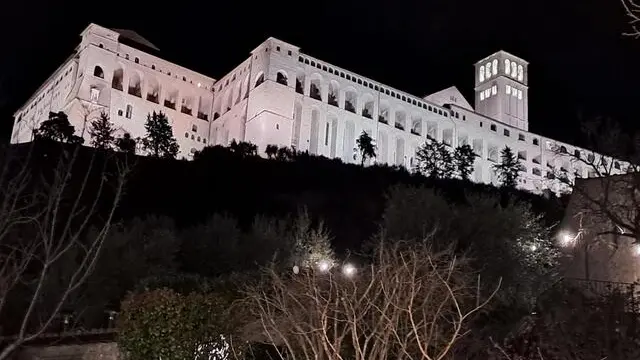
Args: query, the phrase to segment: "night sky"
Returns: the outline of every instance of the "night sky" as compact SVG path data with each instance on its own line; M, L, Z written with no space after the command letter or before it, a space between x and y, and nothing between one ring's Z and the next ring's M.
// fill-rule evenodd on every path
M218 79L249 56L250 51L270 35L301 47L302 52L421 97L455 84L473 104L473 63L501 48L529 61L530 111L530 130L573 143L579 135L580 120L600 116L611 117L632 130L639 129L636 107L640 100L640 41L622 35L628 26L620 3L616 0L471 1L467 0L363 1L344 0L302 1L263 1L250 4L238 1L217 2L213 1L107 1L21 0L0 11L0 29L3 36L2 53L0 57L0 113L3 117L0 135L7 138L12 124L11 115L70 53L79 41L79 34L91 21L110 28L128 28L136 31L160 48L164 58Z

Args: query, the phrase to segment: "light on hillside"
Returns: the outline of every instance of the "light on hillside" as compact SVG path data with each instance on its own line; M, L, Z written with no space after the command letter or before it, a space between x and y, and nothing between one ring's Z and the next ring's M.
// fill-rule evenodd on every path
M351 277L351 276L355 275L356 271L356 268L351 264L345 264L343 267L343 273L347 276Z
M330 270L331 266L330 262L326 260L322 260L317 263L318 270L319 270L322 272L326 272Z

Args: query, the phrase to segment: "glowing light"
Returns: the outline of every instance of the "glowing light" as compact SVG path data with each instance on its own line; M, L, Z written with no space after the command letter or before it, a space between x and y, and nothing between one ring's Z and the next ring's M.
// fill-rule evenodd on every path
M201 88L199 87L201 87L201 83L197 83L197 87Z
M356 268L351 264L345 264L343 267L343 273L347 276L353 276L356 272Z
M560 234L560 245L561 245L566 247L574 245L576 241L576 235L566 232Z
M318 268L321 272L325 272L329 270L331 266L329 262L325 260L322 260L318 262Z
M638 256L640 256L640 245L637 244L633 246L633 250L635 255Z
M530 246L530 250L532 251L536 251L538 247L536 246L538 245L533 244L531 245Z

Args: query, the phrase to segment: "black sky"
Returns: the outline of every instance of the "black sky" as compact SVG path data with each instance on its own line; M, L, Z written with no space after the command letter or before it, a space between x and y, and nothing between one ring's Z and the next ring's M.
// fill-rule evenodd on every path
M472 103L474 75L471 64L501 48L529 61L530 101L530 130L571 142L578 136L580 119L604 116L616 119L631 129L640 129L635 113L640 97L640 40L622 36L628 25L618 0L486 0L444 0L384 1L380 0L264 1L249 3L238 1L114 1L22 0L0 11L0 33L4 34L0 62L0 112L4 116L0 134L7 136L12 120L8 117L70 53L79 40L79 33L91 22L114 28L128 28L136 31L158 46L165 58L218 79L247 57L251 50L270 35L300 46L303 52L421 97L455 84Z

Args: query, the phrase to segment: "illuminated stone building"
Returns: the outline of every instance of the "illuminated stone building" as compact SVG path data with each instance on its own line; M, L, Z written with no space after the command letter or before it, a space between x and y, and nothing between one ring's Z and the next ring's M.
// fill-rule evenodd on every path
M498 179L492 165L500 161L500 150L509 145L525 166L518 186L537 193L549 188L553 191L563 191L563 185L550 179L553 168L588 177L588 170L574 164L559 152L592 156L589 152L528 131L528 62L501 50L475 63L475 93L472 106L454 86L421 98L305 54L298 47L271 37L252 50L246 60L217 80L163 60L155 46L134 32L126 30L112 30L91 23L81 34L81 42L73 53L16 113L12 143L31 141L33 129L46 119L50 111L65 111L79 134L88 140L87 123L102 111L107 112L120 133L128 132L133 137L143 136L147 114L153 111L163 111L168 115L180 146L179 157L191 158L193 153L207 145L228 145L233 139L253 142L262 153L269 144L294 147L298 150L357 163L356 139L363 130L369 133L377 144L377 156L373 161L412 168L415 164L415 152L428 135L453 148L468 143L477 154L472 181L497 184Z

